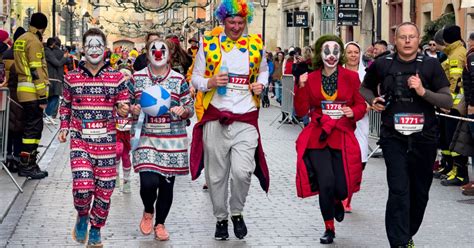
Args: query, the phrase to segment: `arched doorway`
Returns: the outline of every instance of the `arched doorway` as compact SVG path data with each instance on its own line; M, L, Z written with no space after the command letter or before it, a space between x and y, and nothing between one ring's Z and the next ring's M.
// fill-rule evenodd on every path
M122 49L127 49L125 50L131 51L134 47L135 46L134 42L132 42L128 40L118 40L114 42L113 43L113 50L117 47L122 47Z
M450 4L446 5L444 13L454 13L454 8L453 4Z

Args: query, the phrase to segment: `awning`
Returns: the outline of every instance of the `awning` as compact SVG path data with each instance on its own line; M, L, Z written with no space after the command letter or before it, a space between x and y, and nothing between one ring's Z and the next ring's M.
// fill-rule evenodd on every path
M474 7L474 0L462 0L461 4L461 8L467 8Z

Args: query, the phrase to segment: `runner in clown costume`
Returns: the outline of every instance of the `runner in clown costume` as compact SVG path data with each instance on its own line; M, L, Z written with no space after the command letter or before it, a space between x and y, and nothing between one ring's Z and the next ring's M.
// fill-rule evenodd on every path
M206 166L205 174L213 207L214 216L217 220L214 238L220 240L228 240L228 221L229 213L227 201L230 205L230 213L234 228L234 233L237 238L242 239L247 235L247 228L243 216L244 205L249 190L252 174L256 174L262 188L267 192L269 187L269 174L262 147L258 127L258 116L260 104L259 96L268 83L268 66L264 55L263 42L258 35L244 34L247 24L252 21L254 8L251 1L241 0L223 0L216 10L215 15L224 26L224 32L217 35L203 35L196 58L192 75L192 84L198 91L203 92L202 107L196 105L196 109L204 109L202 119L194 126L191 153L191 169L193 181L198 178L204 165ZM230 200L227 194L230 179ZM220 70L224 67L228 67L228 73Z
M108 64L104 63L104 52L106 45L106 37L101 30L93 28L87 31L83 37L83 45L85 53L86 62L81 62L76 70L70 72L66 75L60 112L61 116L61 126L58 138L60 142L66 142L68 132L71 138L70 147L70 160L73 179L73 190L74 205L78 213L72 236L78 242L83 243L88 239L87 247L102 247L100 230L105 224L109 212L111 196L115 187L116 171L116 138L115 115L127 116L129 109L129 94L122 73L112 69ZM89 220L91 226L88 233Z
M360 189L362 173L361 155L359 145L354 133L357 121L363 118L366 112L366 104L359 92L360 84L359 75L341 66L345 62L344 47L340 38L334 35L323 35L315 43L313 63L315 71L303 74L295 91L295 100L294 104L296 115L301 117L309 114L311 121L308 126L303 129L296 142L297 158L297 171L296 180L297 196L304 198L319 194L319 204L325 227L325 231L319 242L326 245L332 243L335 237L335 229L334 220L341 222L344 218L344 209L342 201Z
M134 126L135 138L140 131L137 148L133 152L133 164L135 172L139 172L140 180L140 194L144 207L143 216L139 226L142 233L147 236L154 231L155 239L162 241L169 240L169 234L164 224L171 207L173 198L173 189L176 176L189 174L188 157L188 143L186 129L186 120L192 117L194 113L193 100L189 92L189 87L183 76L171 69L171 55L169 51L170 42L159 40L148 41L146 48L149 65L143 69L134 73L133 77L134 83L134 93L137 104L139 103L143 91L152 86L160 85L171 94L171 105L169 110L166 114L155 117L141 113L141 105L135 104L131 110L135 116L144 115L144 121L141 129L139 120ZM153 224L153 215L155 215L155 223Z

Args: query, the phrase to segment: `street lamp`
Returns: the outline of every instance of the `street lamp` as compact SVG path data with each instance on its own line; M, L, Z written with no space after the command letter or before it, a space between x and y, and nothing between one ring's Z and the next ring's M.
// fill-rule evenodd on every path
M83 36L86 31L87 27L85 27L85 21L83 21L87 18L90 18L91 16L87 10L82 17L82 34Z
M262 29L262 38L264 45L265 43L265 24L266 12L266 8L267 8L269 4L269 0L260 0L260 6L261 6L263 10L263 14Z
M74 0L68 0L67 4L67 8L68 12L70 15L70 44L72 47L73 43L73 21L74 11L77 4Z
M52 3L52 36L55 37L56 35L56 0L53 0Z

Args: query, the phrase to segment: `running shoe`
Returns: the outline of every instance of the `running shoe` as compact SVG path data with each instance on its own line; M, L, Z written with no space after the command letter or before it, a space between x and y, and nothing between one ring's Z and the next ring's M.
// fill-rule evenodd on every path
M103 246L101 239L100 228L96 228L92 227L91 228L89 232L89 236L87 246L87 248L102 248Z
M143 215L142 219L140 223L140 230L144 235L148 235L152 233L153 229L153 214L144 212Z
M169 234L164 225L163 224L159 224L155 227L154 232L155 230L155 239L162 241L163 241L169 240Z
M131 185L130 181L126 180L124 180L123 185L122 192L126 194L127 194L131 193Z
M215 235L215 239L218 240L226 240L229 238L228 229L228 220L224 220L220 221L217 221L216 226Z
M87 241L88 227L89 215L81 216L77 215L76 222L73 229L72 234L73 240L80 243L85 243L86 239Z

